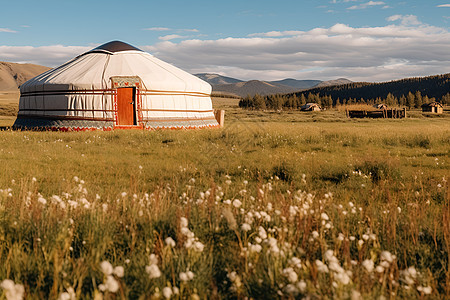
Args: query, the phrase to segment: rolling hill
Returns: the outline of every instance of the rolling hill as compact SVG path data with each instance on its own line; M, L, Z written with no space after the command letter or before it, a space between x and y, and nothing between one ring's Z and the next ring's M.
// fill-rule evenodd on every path
M17 90L20 85L32 78L50 69L50 68L43 66L31 64L22 64L6 62L0 62L0 91L12 91Z
M293 88L300 89L307 89L316 86L321 83L323 82L319 80L298 80L290 78L287 79L275 81L270 81L270 83L293 87Z
M234 94L243 97L249 95L254 95L256 94L265 95L294 92L300 90L289 86L278 85L263 81L255 80L247 81L233 84L229 84L213 85L213 92L224 92Z
M323 81L314 86L314 88L317 87L323 87L334 86L348 84L352 83L353 82L345 78L338 78L340 79L325 81Z
M196 76L212 85L232 84L242 82L242 80L237 79L220 75L219 74L209 73L200 73L198 74L193 74Z

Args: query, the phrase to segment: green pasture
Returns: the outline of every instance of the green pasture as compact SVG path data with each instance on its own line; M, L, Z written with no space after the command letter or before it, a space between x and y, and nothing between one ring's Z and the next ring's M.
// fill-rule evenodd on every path
M245 299L295 299L391 299L444 299L450 292L449 252L450 248L450 212L448 183L450 171L450 119L447 114L437 117L415 112L405 120L348 120L343 112L333 110L317 113L244 111L236 108L235 100L216 100L215 106L226 109L225 127L217 130L54 132L0 130L0 280L9 279L24 286L24 294L30 298L57 298L64 294L77 298L132 299L170 298L177 299ZM106 272L101 266L102 260L124 268L124 275ZM11 125L12 117L1 117L0 125ZM161 272L160 277L152 274L155 264ZM176 243L171 247L166 240L169 236ZM185 278L188 271L193 272L194 278ZM189 242L202 244L191 248Z

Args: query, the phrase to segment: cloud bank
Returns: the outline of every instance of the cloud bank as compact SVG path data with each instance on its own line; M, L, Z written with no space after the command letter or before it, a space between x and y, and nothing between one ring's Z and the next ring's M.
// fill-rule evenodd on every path
M251 79L274 80L290 77L300 79L317 79L326 80L345 77L354 81L385 81L408 77L450 73L450 33L446 29L432 26L419 22L417 17L409 15L394 15L387 19L390 24L382 27L353 27L343 24L337 24L328 28L316 28L309 31L273 31L253 34L239 38L231 37L215 40L190 39L177 42L171 41L170 36L153 45L135 45L160 58L192 73L201 72L213 72L241 79ZM41 47L22 47L0 46L0 61L27 62L51 66L56 66L92 48L88 47L66 46L57 45Z

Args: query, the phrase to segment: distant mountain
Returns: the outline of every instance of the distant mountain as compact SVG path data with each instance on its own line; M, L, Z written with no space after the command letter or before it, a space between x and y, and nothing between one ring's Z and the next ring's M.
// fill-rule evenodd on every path
M241 82L235 84L213 85L213 92L223 92L235 94L244 97L248 95L256 95L254 94L266 95L283 93L288 93L297 91L300 89L278 84L274 84L269 82L254 80L249 81Z
M306 89L314 87L323 82L319 80L298 80L290 78L287 79L275 81L270 81L270 83L293 87L293 88L300 89Z
M315 87L319 87L336 86L338 85L349 84L353 82L345 78L338 78L340 79L325 81L323 81L314 86Z
M219 74L209 73L201 73L197 74L193 74L196 76L212 85L227 84L232 84L242 82L242 80L237 79L220 75Z
M50 69L50 68L43 66L31 64L23 64L4 62L0 62L0 91L8 91L17 90L19 86L27 81L32 78Z
M255 80L245 81L212 73L193 74L212 85L214 93L229 93L244 97L248 95L252 96L256 94L264 95L281 94L296 92L321 86L330 86L350 83L353 82L345 78L341 78L334 80L327 81L313 80L299 80L290 78L276 81L263 81Z

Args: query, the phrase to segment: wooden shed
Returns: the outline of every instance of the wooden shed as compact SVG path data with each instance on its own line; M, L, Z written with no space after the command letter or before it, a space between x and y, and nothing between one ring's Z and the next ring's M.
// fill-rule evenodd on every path
M321 109L321 107L316 103L308 103L300 107L301 109L301 111L320 111Z
M372 106L375 108L381 110L387 109L388 108L386 104L376 104Z
M422 107L422 112L424 112L439 113L437 114L443 113L443 106L441 103L437 102L434 102L430 103L424 104L420 107Z

